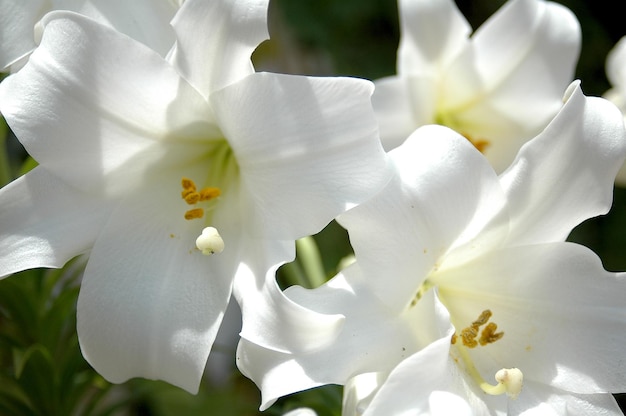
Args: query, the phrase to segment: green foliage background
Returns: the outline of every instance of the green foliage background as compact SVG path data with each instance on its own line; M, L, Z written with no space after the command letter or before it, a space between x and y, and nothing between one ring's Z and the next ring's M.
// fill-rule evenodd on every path
M233 350L227 350L220 357L228 362L226 375L212 375L209 368L198 395L192 395L165 383L136 379L120 385L111 385L91 369L80 354L75 328L75 305L84 259L78 258L62 270L29 270L0 281L0 415L244 415L281 415L284 411L300 406L312 407L322 416L340 415L341 387L328 386L281 399L266 412L259 413L260 394L252 382L239 374L234 366ZM270 0L270 40L262 44L252 57L258 69L308 75L342 75L374 79L395 73L395 57L399 34L395 0ZM621 36L626 35L626 25L618 20L620 2L565 0L559 2L570 8L580 20L583 31L583 48L577 71L585 95L601 96L609 87L604 71L605 56ZM575 230L570 239L592 248L602 259L606 268L613 271L626 270L626 190L618 188L615 193L614 206L609 215L589 220ZM0 153L0 181L4 184L34 166L4 123L0 123L0 140L6 151ZM333 223L315 238L323 255L324 272L328 278L335 272L339 260L351 251L345 233L337 224ZM475 29L502 4L502 0L457 0L458 4ZM296 262L280 269L279 278L284 286L300 281L307 268Z

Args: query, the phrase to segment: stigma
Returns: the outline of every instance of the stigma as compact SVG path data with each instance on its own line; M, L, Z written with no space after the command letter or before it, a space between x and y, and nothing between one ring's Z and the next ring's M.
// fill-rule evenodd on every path
M211 255L217 253L221 253L224 249L224 242L222 238L216 228L212 227L207 227L203 229L202 233L196 240L196 247L205 255Z

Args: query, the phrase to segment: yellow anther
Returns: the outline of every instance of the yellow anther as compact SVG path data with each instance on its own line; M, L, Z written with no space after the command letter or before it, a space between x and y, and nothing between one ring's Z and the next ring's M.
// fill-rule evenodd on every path
M497 324L490 322L483 330L480 337L479 342L481 346L487 345L496 341L503 337L504 332L500 332L496 333L497 328Z
M201 218L204 216L204 209L200 208L197 208L186 211L184 217L187 220L189 220Z
M468 134L463 134L463 135L476 149L482 153L483 153L490 144L491 143L487 140L481 139L476 139L472 137Z
M478 344L476 340L474 339L477 337L478 333L478 328L473 326L469 326L471 327L464 328L461 332L461 337L463 345L472 348L476 347Z
M461 330L460 336L464 347L473 348L479 344L482 346L492 343L503 337L504 332L496 332L498 325L492 322L488 322L492 315L492 313L488 308L487 310L482 311L479 317L469 326ZM480 327L486 324L488 325L480 332ZM456 334L452 341L453 345L456 341ZM479 333L481 334L479 340L475 341Z
M190 178L183 177L181 183L182 181L182 187L184 188L182 189L195 191L196 190L196 186L193 180L189 179Z
M183 198L187 204L192 205L196 204L200 199L201 201L201 196L202 195L197 192L193 191L189 191Z
M482 311L479 317L472 324L472 326L479 327L483 325L488 322L488 321L492 315L492 312L488 309L483 311Z
M199 193L199 200L202 201L207 201L218 197L222 194L220 188L214 187L206 187L208 188L203 188Z

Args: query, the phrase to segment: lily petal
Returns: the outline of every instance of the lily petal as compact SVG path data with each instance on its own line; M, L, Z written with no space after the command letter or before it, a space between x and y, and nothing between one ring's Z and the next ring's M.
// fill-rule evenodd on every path
M623 416L623 412L618 405L613 395L607 393L603 394L590 394L578 395L569 393L546 385L525 380L524 384L524 388L519 398L508 402L508 414L512 414L524 416L570 416L596 414L610 416Z
M484 153L498 172L502 172L514 158L517 151L523 143L538 134L560 108L562 93L573 78L581 46L581 29L575 15L568 9L556 3L539 0L517 0L508 2L485 22L472 37L470 44L448 69L441 83L446 107L443 111L454 114L455 123L464 126L463 134L489 141ZM487 122L476 123L481 120L491 120Z
M262 392L262 410L270 406L277 398L287 394L325 384L343 384L347 379L356 374L371 372L395 366L408 352L418 348L412 330L392 317L387 310L363 285L361 272L356 264L347 268L324 285L311 291L294 285L284 292L295 303L321 314L334 315L346 315L345 324L332 345L307 352L293 354L264 348L245 339L241 340L238 348L237 361L240 370L257 384ZM314 325L304 339L315 337L313 331L321 326Z
M541 134L523 146L510 168L501 175L501 183L508 197L511 219L510 244L518 245L552 241L564 241L574 227L589 218L607 213L611 206L614 179L626 156L626 132L621 112L607 100L595 97L584 97L578 81L568 87L563 108Z
M278 287L275 277L275 273L278 267L287 261L293 260L295 256L294 242L284 241L259 240L248 237L240 239L241 261L237 270L234 289L234 294L242 310L243 324L240 336L261 346L284 352L298 352L317 350L330 344L337 336L343 325L343 315L319 313L302 306L289 299ZM261 280L256 276L265 276L265 281Z
M242 207L248 211L241 215L249 222L248 227L257 238L296 239L319 232L334 217L371 196L387 182L390 175L386 156L378 139L377 126L370 101L373 86L369 81L347 78L317 78L265 73L256 73L211 95L210 101L223 131L235 153L239 165L242 183Z
M562 92L573 78L576 62L580 53L581 35L580 26L574 14L568 9L556 3L539 0L517 0L508 2L487 20L475 33L469 46L450 67L443 84L449 99L459 105L450 104L451 108L467 106L467 102L475 102L477 98L490 101L489 107L498 109L520 125L527 125L534 116L541 116L538 125L545 122L546 114L553 114L559 108ZM528 94L528 85L533 86L533 94ZM519 102L525 97L529 97L530 102ZM515 97L515 101L511 103L511 97Z
M41 165L64 181L86 192L103 187L110 191L136 188L148 167L165 156L174 164L178 162L175 147L166 148L161 145L171 134L196 139L219 134L211 123L213 118L207 103L191 86L182 80L163 58L145 46L111 29L83 16L69 12L53 12L44 19L46 27L41 44L29 59L29 63L17 73L6 78L0 85L0 110L27 150Z
M401 0L398 5L402 33L398 51L397 72L402 75L416 74L416 70L420 75L429 74L448 64L466 45L472 29L467 21L454 2L450 0Z
M623 351L624 338L622 329L626 323L626 313L623 307L623 294L626 287L625 275L605 271L598 257L586 247L571 243L548 243L503 248L452 270L442 270L439 287L441 296L453 317L464 317L465 325L472 322L482 310L489 309L493 312L492 319L504 333L503 337L492 344L471 351L478 368L486 374L494 374L497 370L514 366L523 371L525 380L531 380L579 394L618 392L623 388L623 375L626 371L624 363L606 358L620 355Z
M468 243L491 221L494 230L501 219L496 214L504 205L504 196L499 186L495 172L480 153L464 138L457 133L445 127L433 125L420 128L402 145L389 153L395 165L397 173L387 187L373 198L338 217L339 223L349 230L350 240L360 264L369 278L367 282L384 303L393 310L402 310L413 300L420 285L442 256L453 248ZM390 284L386 276L393 276L394 282Z
M25 0L18 2L11 0L0 0L0 30L0 65L0 72L3 72L10 66L32 51L35 47L33 36L33 27L39 13L43 5L43 0Z
M131 2L123 0L87 0L78 11L82 14L93 18L99 22L106 24L144 44L162 56L166 55L173 46L175 40L174 31L170 25L170 21L178 10L178 6L175 1L167 0L135 0Z
M199 233L198 226L193 222L184 220L183 215L170 215L180 211L180 198L171 198L161 190L179 186L178 179L161 178L143 193L130 196L120 203L94 245L84 276L78 301L77 326L82 353L88 362L109 381L119 383L135 377L164 380L193 393L197 392L207 358L229 300L234 269L232 258L227 251L215 256L205 256L195 248L195 239Z
M255 71L251 61L251 54L261 42L269 37L267 26L267 12L269 0L187 0L172 21L177 37L177 43L170 58L180 73L206 97L212 92L241 79Z
M375 90L372 96L372 104L379 122L380 135L383 139L383 146L388 151L399 146L414 131L416 127L432 123L436 115L436 108L431 103L436 101L435 83L427 76L413 75L409 76L392 76L380 79L375 81Z
M59 180L44 168L38 167L0 189L0 204L3 208L0 212L0 267L3 277L15 272L36 267L51 267L60 268L73 257L90 249L112 209L112 204L104 202L97 195L80 192Z

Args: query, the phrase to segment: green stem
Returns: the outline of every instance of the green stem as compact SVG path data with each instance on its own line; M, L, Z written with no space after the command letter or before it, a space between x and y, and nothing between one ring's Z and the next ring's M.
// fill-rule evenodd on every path
M296 241L297 256L298 260L302 266L305 275L308 281L308 286L313 288L321 285L327 281L322 260L317 244L312 236L307 236Z
M0 118L0 187L5 185L13 180L12 170L10 165L6 143L8 133L8 129L4 119Z

